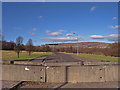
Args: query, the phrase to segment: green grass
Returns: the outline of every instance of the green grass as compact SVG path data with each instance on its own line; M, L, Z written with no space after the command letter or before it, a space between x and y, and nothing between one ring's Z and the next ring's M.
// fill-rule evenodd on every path
M79 56L82 57L90 59L100 60L107 61L120 61L119 59L120 59L119 57L115 57L107 56L98 55L90 54L83 53L79 53ZM64 54L69 54L78 55L75 53L65 53L64 51Z
M32 52L31 56L30 54L30 57L26 51L21 51L20 54L20 58L17 57L17 53L14 51L2 50L2 60L31 60L42 56L43 55L50 55L53 53L51 52Z

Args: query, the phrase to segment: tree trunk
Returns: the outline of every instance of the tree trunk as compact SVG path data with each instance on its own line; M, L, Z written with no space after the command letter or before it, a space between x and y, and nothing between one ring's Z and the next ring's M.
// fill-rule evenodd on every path
M31 52L29 52L29 57L31 54Z
M19 57L19 51L18 53L18 59Z

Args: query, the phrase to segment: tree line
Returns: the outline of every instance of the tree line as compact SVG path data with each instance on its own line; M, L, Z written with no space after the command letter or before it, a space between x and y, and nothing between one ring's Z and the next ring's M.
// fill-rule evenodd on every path
M31 54L31 53L33 50L33 44L32 39L30 39L28 40L26 45L23 44L23 37L20 36L16 38L16 42L14 43L13 41L7 42L4 40L2 40L2 50L15 50L16 54L17 53L19 59L20 53L20 51L25 50L29 53L30 56Z
M73 53L77 53L77 48L72 46L61 47L55 46L57 45L53 46L45 45L38 46L34 46L32 40L33 39L29 39L26 44L25 46L23 43L23 38L20 36L16 38L16 42L10 41L11 42L2 41L2 50L15 50L16 54L17 53L19 59L19 57L20 51L23 50L27 51L30 56L32 52L62 52ZM116 43L118 42L110 44L109 45L109 46L105 48L86 48L82 47L84 48L79 48L79 53L83 53L92 54L100 55L111 56L120 57L120 53L119 52L120 48L119 46L120 42Z

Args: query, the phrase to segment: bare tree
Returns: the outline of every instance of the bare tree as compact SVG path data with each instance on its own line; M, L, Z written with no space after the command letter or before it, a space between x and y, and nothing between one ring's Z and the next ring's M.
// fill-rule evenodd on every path
M19 59L19 54L22 48L22 46L23 38L20 36L16 38L16 44L14 48L14 49L17 53Z
M31 53L33 50L33 44L32 39L29 39L26 45L26 52L27 50L30 56L31 54Z

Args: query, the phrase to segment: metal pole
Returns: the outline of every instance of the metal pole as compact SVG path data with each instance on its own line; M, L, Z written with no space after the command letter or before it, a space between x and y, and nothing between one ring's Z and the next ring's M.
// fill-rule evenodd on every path
M78 42L78 32L77 34L77 57L79 55L79 51Z
M54 51L54 40L53 42L53 53Z

